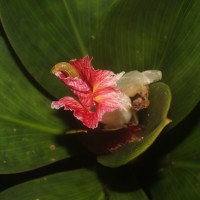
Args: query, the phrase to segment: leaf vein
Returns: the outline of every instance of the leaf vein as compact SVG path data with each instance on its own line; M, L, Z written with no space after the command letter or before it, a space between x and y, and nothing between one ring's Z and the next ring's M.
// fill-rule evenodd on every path
M0 119L10 122L18 124L24 126L38 130L45 132L46 132L50 133L55 134L60 132L60 130L53 128L45 126L39 124L33 123L18 119L12 118L8 116L0 116Z
M73 16L70 10L66 0L63 0L64 6L66 10L69 17L69 19L70 21L74 32L77 40L80 46L81 51L83 55L83 56L87 54L87 51L83 41L81 37L78 29Z

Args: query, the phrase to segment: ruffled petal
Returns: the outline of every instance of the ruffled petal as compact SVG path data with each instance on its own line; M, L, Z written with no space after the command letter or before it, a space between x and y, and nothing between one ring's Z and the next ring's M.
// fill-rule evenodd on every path
M93 60L88 57L90 56L86 56L81 59L74 59L69 61L69 62L78 72L82 80L83 80L88 83L87 84L91 85L91 80L93 76L93 74L95 71L92 65L91 64L91 60Z
M66 77L62 72L58 72L56 75L58 78L62 80L65 84L79 99L79 100L81 103L83 105L88 109L94 105L95 103L93 99L93 95L91 90L89 86L81 79L76 77L77 78Z
M102 90L108 87L115 88L116 88L117 84L116 83L123 75L126 72L122 72L118 74L114 74L112 71L104 70L96 70L92 79L93 88L93 92L94 92L98 90Z
M93 91L95 101L102 105L104 110L108 111L106 112L111 112L115 110L120 108L121 109L126 110L131 107L130 99L127 97L128 98L123 98L123 93L118 89L117 88L117 81L123 76L124 72L122 72L118 74L114 74L113 72L105 70L96 70L95 81Z
M109 89L105 90L105 92L98 95L95 99L98 103L103 104L104 106L107 110L107 112L110 112L116 109L120 108L124 110L126 110L130 108L131 106L131 102L129 97L122 93L118 89L118 91L116 90Z
M56 109L60 109L58 108L64 107L65 110L73 110L73 111L77 109L83 109L83 106L76 100L72 97L66 96L68 97L64 97L57 101L53 101L51 104L51 108Z
M72 97L67 97L69 96L65 97L64 97L57 101L53 101L51 105L51 107L55 109L60 109L58 108L64 107L65 110L69 110L73 111L74 116L79 120L82 121L83 124L89 128L91 128L93 129L97 127L99 122L102 117L103 116L99 115L99 112L93 112L89 110L88 110L80 104L77 100Z

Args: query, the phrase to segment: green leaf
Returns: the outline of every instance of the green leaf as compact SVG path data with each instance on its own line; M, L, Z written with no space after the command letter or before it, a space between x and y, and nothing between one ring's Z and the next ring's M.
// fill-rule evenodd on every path
M22 1L0 0L0 13L3 25L10 41L20 59L35 78L52 94L58 97L62 97L66 93L66 89L63 84L54 78L48 77L51 67L58 62L81 57L87 53L94 56L95 67L102 67L116 71L130 71L136 69L141 71L154 68L163 70L163 81L167 83L172 90L173 101L170 116L173 120L173 127L184 118L195 106L200 98L200 83L197 75L200 62L199 51L200 53L200 30L199 26L200 20L200 15L199 10L200 4L200 0L179 0L175 2L172 0L134 0L130 1L126 0L101 0L95 1L91 0L73 1L68 0L58 1L49 1L45 0L31 1Z
M151 192L152 199L156 200L162 198L164 200L172 199L176 200L180 200L185 199L185 200L196 199L200 198L200 158L200 150L199 146L200 138L200 123L198 122L188 134L187 133L188 137L178 146L170 153L166 157L163 162L157 175L158 178L155 181L152 187L150 188ZM184 129L182 134L185 134ZM187 125L190 126L190 124Z
M148 200L148 198L143 191L137 190L139 191L125 192L127 193L113 191L109 192L109 196L110 196L109 200L130 200L134 199L141 200Z
M31 84L22 71L18 68L17 64L8 50L6 45L2 38L0 38L0 89L1 93L0 108L0 163L0 173L13 173L28 170L42 166L70 156L71 155L66 148L58 144L58 134L62 134L67 127L57 116L55 112L50 107L51 102L45 97ZM74 141L70 140L66 142L66 147L70 142L75 145Z
M148 198L144 192L139 186L136 182L136 180L133 175L133 171L128 170L124 171L109 171L109 175L107 169L103 169L100 176L99 171L97 174L90 170L86 169L80 169L71 171L59 173L47 176L34 180L17 185L4 191L0 195L0 200L11 200L14 196L16 200L30 200L28 199L39 200L62 200L66 199L81 200L95 199L101 200L105 199L112 200L112 199L119 200L124 199L129 200L133 199L142 200L147 200Z
M104 195L103 188L100 183L94 172L84 169L80 169L82 170L77 170L69 172L65 172L56 174L27 182L16 186L5 191L0 194L0 200L10 200L14 198L16 200L31 200L29 199L38 200L64 200L68 199L79 200L87 200L91 199L98 200L104 200Z
M167 114L170 106L171 98L171 93L169 87L163 83L156 83L151 85L150 90L150 94L149 98L150 102L150 105L144 114L144 128L141 132L139 137L141 138L129 144L127 144L113 153L106 155L97 157L99 163L109 167L117 167L126 164L140 155L146 150L148 149L150 145L154 142L161 132L162 130L170 121L167 117Z
M200 4L199 0L148 0L133 0L131 1L120 1L110 12L103 25L103 31L99 33L95 45L94 60L98 66L102 66L120 71L124 70L129 71L136 69L140 71L148 69L160 69L163 73L163 82L169 85L172 91L172 104L169 115L173 120L172 126L174 126L179 122L193 109L200 99L200 86L199 75L200 58L199 54L200 50L200 14L199 10Z
M50 1L46 0L28 1L23 0L14 2L13 0L8 1L0 0L0 11L2 22L9 39L21 61L27 68L31 72L32 76L36 79L55 96L62 97L66 92L66 88L58 80L49 77L50 70L57 62L64 61L75 58L79 58L89 53L92 55L93 50L93 45L100 23L112 5L116 0L94 0L96 1L88 0L74 0Z

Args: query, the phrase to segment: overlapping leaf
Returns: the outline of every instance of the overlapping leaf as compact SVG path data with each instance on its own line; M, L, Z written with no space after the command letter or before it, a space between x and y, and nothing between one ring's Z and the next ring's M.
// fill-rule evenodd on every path
M76 1L71 1L67 0L50 2L46 0L38 1L10 1L0 0L0 11L3 24L10 41L20 59L35 78L54 95L61 97L67 90L56 80L47 76L51 66L60 61L80 57L87 53L94 56L95 65L117 71L129 71L135 69L143 70L153 68L162 69L164 82L171 86L173 98L170 116L173 120L173 126L183 119L194 107L200 99L198 69L200 62L199 52L200 30L199 26L200 20L199 8L200 4L199 0L179 0L175 2L172 0L132 0L94 1L90 0Z
M70 154L65 147L62 147L56 143L58 134L61 134L67 129L67 125L62 122L50 108L50 101L39 92L29 81L24 74L19 69L16 62L13 60L12 56L8 50L4 40L0 37L0 93L1 91L0 107L0 173L11 173L28 170L52 163L56 161L70 156Z
M175 124L182 120L194 107L200 99L199 81L200 51L200 16L199 12L200 0L180 0L176 1L168 0L115 0L111 1L103 0L94 1L90 0L76 1L65 0L61 1L49 1L45 0L29 1L10 1L0 0L0 16L9 41L15 50L20 59L31 74L35 78L52 94L58 97L64 96L66 90L58 81L48 76L51 66L60 61L83 56L87 53L94 56L95 66L103 67L115 71L129 71L134 69L143 70L152 68L161 69L163 73L163 80L172 88L173 100L170 115ZM0 68L1 72L0 87L1 96L0 105L0 173L11 173L28 170L48 164L71 155L68 150L56 143L56 135L67 128L53 114L49 107L50 101L44 97L27 81L8 51L5 44L1 38L0 43ZM199 199L199 156L198 146L199 142L199 124L190 137L173 152L169 154L166 165L160 169L159 179L151 189L152 199ZM79 170L73 172L63 173L32 181L12 188L2 193L0 198L5 200L13 198L23 200L32 198L37 199L65 199L69 196L69 199L103 199L104 195L102 187L94 174L86 170ZM166 122L165 107L156 102L161 99L155 95L153 102L158 105L150 108L159 110L147 113L154 115L148 122L149 125L145 133L151 133L143 141L133 146L129 145L118 154L97 158L102 164L113 167L118 166L127 162L139 155L151 145L158 135ZM144 193L134 189L128 192L121 192L117 190L108 190L106 196L111 199L147 199ZM149 126L153 124L157 129ZM156 114L160 112L160 118Z
M172 106L169 114L173 121L174 126L184 118L194 107L200 99L200 89L199 73L200 59L199 55L200 49L200 12L199 14L200 1L196 0L179 0L175 2L172 0L135 0L131 1L122 1L111 11L106 19L102 32L99 32L99 36L97 40L94 57L97 63L107 68L115 68L119 71L124 70L129 71L135 69L142 71L151 68L160 69L163 73L163 81L169 85L172 91Z
M100 156L97 158L100 163L106 166L112 167L116 167L120 166L129 162L140 155L154 142L161 132L162 130L170 121L167 117L167 114L170 106L171 98L171 94L169 89L165 84L161 83L154 83L150 88L150 98L149 96L150 102L151 102L149 107L144 114L144 125L143 123L144 128L141 132L138 141L137 139L131 143L126 145L117 151L111 154L103 156Z
M151 188L151 193L152 199L160 199L161 197L165 200L172 199L176 200L187 199L200 199L200 173L199 175L200 167L200 151L199 147L200 137L200 123L197 123L189 133L188 131L188 137L172 152L167 156L162 165L158 174L158 176L155 182ZM183 134L185 134L184 131L183 129Z
M16 200L27 200L31 199L38 200L61 200L70 199L83 200L94 199L103 200L104 196L103 189L95 174L88 170L78 170L70 172L66 172L45 177L28 182L17 186L12 188L5 191L0 194L0 200L9 200L14 198Z
M65 172L48 176L28 182L22 184L9 189L5 191L0 194L0 200L9 200L13 198L13 197L17 200L27 200L31 199L40 200L40 199L45 200L63 200L67 199L80 200L86 200L93 199L97 200L112 199L124 199L124 196L127 200L130 199L146 200L148 199L143 191L139 188L135 188L135 190L130 192L113 192L105 190L105 185L103 186L97 177L95 173L89 170L83 169L79 169L81 170L77 170L69 172ZM134 187L134 185L130 186L129 184L128 188Z
M74 58L80 58L88 53L92 53L93 44L95 40L97 28L112 5L116 0L109 1L105 0L98 0L94 1L82 0L83 1L75 0L71 1L67 0L55 1L42 0L32 1L19 1L15 2L11 1L5 1L1 0L0 5L1 15L4 20L2 21L10 41L16 51L17 54L23 63L35 78L54 95L62 97L66 93L66 89L59 82L49 78L49 73L52 66L58 62L63 61L67 61Z

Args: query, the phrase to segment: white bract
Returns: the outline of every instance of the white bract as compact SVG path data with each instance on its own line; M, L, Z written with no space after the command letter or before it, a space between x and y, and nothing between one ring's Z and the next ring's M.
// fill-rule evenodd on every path
M121 98L128 99L129 99L130 103L131 106L127 106L126 109L118 109L112 112L109 112L105 113L103 117L102 122L105 126L106 129L115 129L120 128L128 124L133 116L134 112L137 112L134 110L140 110L144 108L148 107L149 103L148 98L148 85L154 82L158 81L162 79L162 72L158 70L150 70L142 72L136 71L132 71L125 74L117 81L117 88L121 90L124 94ZM140 96L138 97L131 103L131 97L135 97L136 95Z
M162 79L162 72L158 70L149 70L147 71L142 72L136 71L132 71L125 74L117 83L117 88L123 91L126 95L130 97L134 97L137 94L143 94L146 86L154 82L158 81Z

